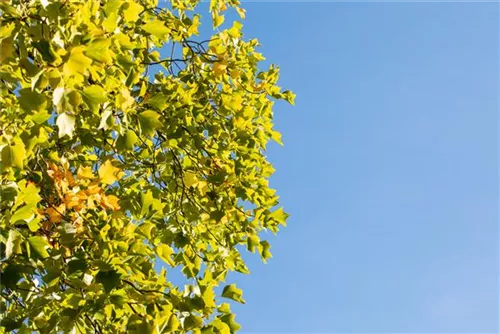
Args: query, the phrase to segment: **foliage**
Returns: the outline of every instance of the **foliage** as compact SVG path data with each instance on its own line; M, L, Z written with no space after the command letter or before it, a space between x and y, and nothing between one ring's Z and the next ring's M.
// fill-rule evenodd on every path
M284 99L293 104L293 94L277 87L278 67L272 66L264 72L257 69L263 55L255 51L257 40L243 40L242 24L236 21L227 29L220 28L226 9L236 10L242 19L245 13L236 0L212 0L209 7L215 32L209 41L195 41L201 17L194 11L198 0L176 0L164 9L154 0L64 1L0 1L0 49L1 253L1 332L39 333L158 333L173 332L232 333L240 328L223 298L244 303L242 291L233 284L223 285L229 272L249 273L237 246L244 244L251 253L257 251L264 261L270 257L269 243L261 239L263 229L277 232L288 216L282 209L277 209L278 198L267 182L274 169L265 157L266 144L272 139L280 143L280 134L273 129L273 100ZM183 289L167 279L167 274L177 266L187 279ZM151 73L154 66L159 68L153 79Z

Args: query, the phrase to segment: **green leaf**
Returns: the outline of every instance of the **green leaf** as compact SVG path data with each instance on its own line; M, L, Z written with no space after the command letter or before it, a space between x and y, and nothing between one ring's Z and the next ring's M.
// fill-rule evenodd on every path
M40 257L45 258L49 257L49 252L48 254L47 250L49 246L47 242L43 237L39 236L34 236L27 239L29 244L35 251Z
M229 284L231 285L226 285L224 288L221 296L225 298L231 299L240 303L244 304L245 302L242 297L242 290L237 288L235 284Z
M22 240L22 236L18 231L14 229L10 229L9 231L9 235L7 241L5 251L7 259L8 258L9 258L14 254L20 254L22 253L21 244Z
M135 143L137 143L138 139L138 138L134 131L130 130L127 130L124 135L120 135L117 139L116 144L117 149L121 151L124 150L132 151L134 148Z
M45 110L43 110L31 116L31 119L35 124L40 125L46 122L52 116Z
M43 111L46 107L47 102L43 95L31 90L31 88L24 88L19 91L20 96L19 97L19 103L22 109L29 113Z
M119 285L121 276L116 270L111 270L109 271L99 271L96 276L96 283L101 283L107 293L111 292L114 289Z
M104 103L104 102L108 101L105 90L101 87L97 85L93 85L86 87L82 92L82 96L83 100L87 105L92 112L98 112L100 103Z
M188 330L201 327L203 323L203 319L201 317L194 315L190 315L184 319L184 329L187 330Z
M219 221L225 216L225 212L219 210L215 210L215 211L210 212L210 217L215 220L218 221Z
M241 327L235 320L235 315L233 314L227 314L220 317L221 321L225 322L230 328L231 329L231 333L236 333Z
M49 63L53 63L55 61L59 58L54 50L51 45L49 41L45 40L41 40L37 42L33 42L33 46L39 51L42 56L43 60Z
M18 137L14 138L14 145L10 147L11 149L11 161L13 166L17 167L22 169L24 165L24 161L26 156L26 153L25 146L22 140Z
M261 256L264 262L266 262L267 259L272 257L272 255L269 250L270 250L270 244L266 241L261 241L260 244L259 251L260 249Z
M151 110L146 110L138 115L139 121L141 128L142 133L146 135L152 135L154 132L154 130L160 128L163 124L159 121L160 115L157 113Z
M257 235L249 235L247 239L247 249L251 252L253 253L255 251L255 247L258 247L260 239L259 238Z
M12 166L17 167L22 169L24 166L24 160L26 156L26 152L24 144L20 138L14 138L14 142L9 145L4 146L1 153L1 157L2 169L5 169Z
M163 94L160 93L153 95L151 98L147 100L147 104L150 105L156 109L160 111L164 110L168 104L167 101L167 96Z

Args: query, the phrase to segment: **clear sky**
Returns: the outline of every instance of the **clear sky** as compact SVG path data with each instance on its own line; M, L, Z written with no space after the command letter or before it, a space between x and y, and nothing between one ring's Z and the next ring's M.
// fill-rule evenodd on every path
M282 72L281 86L297 92L296 108L281 103L276 106L276 125L283 134L285 147L271 146L268 156L278 170L271 182L281 196L281 202L290 214L289 226L276 237L270 237L274 257L264 266L257 257L249 257L251 274L230 276L243 288L246 305L233 307L244 333L310 332L419 333L497 332L499 319L499 182L498 137L499 115L499 5L492 3L343 3L243 2L248 14L244 27L246 37L258 37L263 45L261 49L267 59L280 65Z

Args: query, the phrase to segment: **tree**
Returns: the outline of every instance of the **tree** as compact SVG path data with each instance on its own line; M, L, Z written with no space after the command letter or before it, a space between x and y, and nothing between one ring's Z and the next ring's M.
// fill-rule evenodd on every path
M197 40L200 17L195 10L198 0L178 0L161 9L157 0L58 1L40 0L0 1L1 19L0 27L1 243L1 332L39 333L158 333L175 332L232 333L240 328L225 299L244 303L241 289L224 281L228 272L249 273L240 253L242 244L251 252L257 251L264 261L270 257L269 243L261 239L263 230L277 231L287 218L267 180L275 170L265 157L266 145L270 139L280 143L280 134L273 129L273 101L281 99L293 103L294 95L277 87L278 68L274 65L264 72L257 67L264 56L255 51L257 40L243 40L241 22L235 21L222 30L225 10L235 10L243 20L245 13L236 0L211 0L209 9L215 32L209 40ZM177 286L166 278L173 268L180 268L187 281L184 287Z

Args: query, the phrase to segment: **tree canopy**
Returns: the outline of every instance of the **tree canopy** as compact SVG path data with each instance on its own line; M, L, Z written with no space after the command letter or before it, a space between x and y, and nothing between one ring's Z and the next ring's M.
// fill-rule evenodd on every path
M280 134L273 129L273 102L282 99L293 104L294 94L277 86L278 68L272 65L265 70L258 67L263 57L257 50L257 39L244 40L241 21L224 22L224 13L234 10L242 20L246 14L237 0L211 0L206 14L213 24L213 35L206 41L198 37L201 18L197 0L178 0L163 4L155 0L72 1L68 0L0 1L0 99L1 203L0 208L1 332L33 333L165 333L170 332L231 333L240 329L227 301L244 302L242 290L225 279L229 272L249 273L241 255L241 251L257 252L264 261L271 256L269 243L263 239L262 230L277 232L287 217L268 181L274 170L266 158L266 146L271 139L281 144ZM167 276L176 267L186 278L186 286L176 286Z

